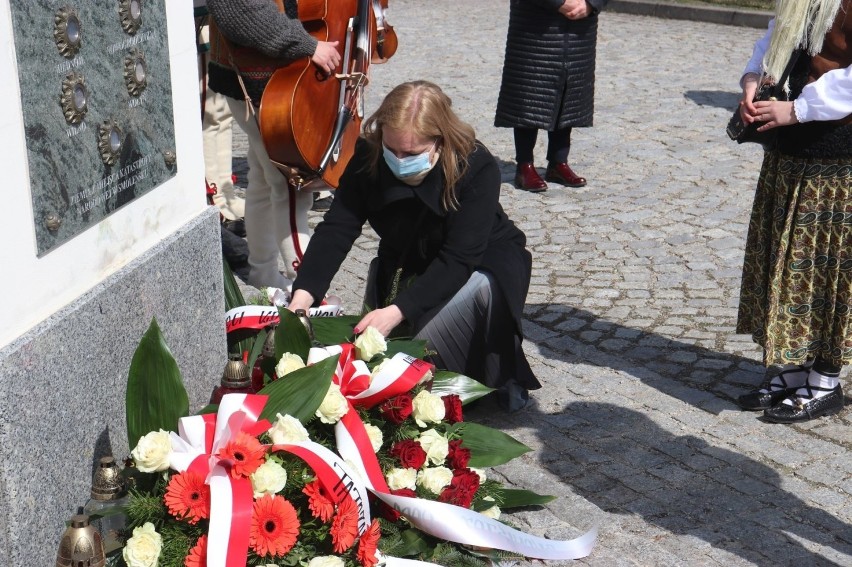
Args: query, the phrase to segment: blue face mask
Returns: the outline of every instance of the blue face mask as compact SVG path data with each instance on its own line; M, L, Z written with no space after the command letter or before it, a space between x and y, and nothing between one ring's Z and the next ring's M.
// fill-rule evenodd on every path
M383 156L392 173L398 178L402 179L414 176L429 170L432 166L430 156L433 146L426 151L420 154L403 158L399 158L383 144Z

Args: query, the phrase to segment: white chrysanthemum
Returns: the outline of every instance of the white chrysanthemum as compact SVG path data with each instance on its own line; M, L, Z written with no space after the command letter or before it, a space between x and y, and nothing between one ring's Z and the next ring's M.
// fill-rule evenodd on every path
M308 564L308 567L345 567L344 561L340 558L336 556L319 556L311 559Z
M282 466L273 461L267 461L258 468L250 477L253 490L253 495L255 499L260 498L267 494L274 495L284 489L287 481L287 472Z

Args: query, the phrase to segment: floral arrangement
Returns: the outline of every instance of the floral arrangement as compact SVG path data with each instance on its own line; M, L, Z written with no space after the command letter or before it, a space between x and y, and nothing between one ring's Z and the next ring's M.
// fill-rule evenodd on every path
M126 403L128 438L133 449L125 471L131 485L125 544L117 561L129 567L227 567L248 566L359 567L411 565L483 566L523 557L562 559L583 557L591 551L595 530L565 543L526 535L499 521L502 509L545 504L553 497L505 487L487 476L487 467L500 465L530 450L501 431L464 421L462 406L492 391L466 376L437 370L423 360L424 344L416 341L387 341L371 327L351 343L353 319L340 317L314 320L314 339L296 316L281 308L275 338L275 357L264 366L271 374L259 394L227 394L218 407L207 406L200 414L189 415L188 400L176 365L154 321L139 346L131 364Z

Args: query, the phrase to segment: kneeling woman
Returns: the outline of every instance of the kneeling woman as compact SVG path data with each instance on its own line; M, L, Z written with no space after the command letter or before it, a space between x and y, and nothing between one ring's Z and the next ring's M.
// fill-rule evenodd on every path
M356 334L371 325L387 336L398 327L426 341L437 354L433 361L438 367L462 373L498 390L498 402L511 412L526 405L529 390L540 387L522 351L521 316L531 276L531 255L525 248L525 236L506 215L499 202L500 174L495 158L475 138L473 128L461 121L451 108L451 101L438 86L422 80L396 86L364 125L364 132L344 173L329 211L316 229L295 279L290 309L307 308L325 295L332 279L368 220L380 239L377 258L371 265L366 296L370 310L355 327Z

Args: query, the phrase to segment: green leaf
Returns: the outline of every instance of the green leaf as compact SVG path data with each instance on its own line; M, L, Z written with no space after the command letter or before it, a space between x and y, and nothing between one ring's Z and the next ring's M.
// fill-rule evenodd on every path
M297 316L286 308L280 307L279 310L280 321L275 330L275 357L276 361L280 360L283 354L288 352L299 356L306 362L311 346L311 341L307 331Z
M420 531L415 529L410 529L402 532L400 535L402 542L400 546L394 549L395 553L405 556L417 556L430 550L433 547Z
M392 339L387 341L387 349L383 356L390 358L400 352L407 354L415 358L424 358L426 351L426 340L396 340Z
M134 354L130 366L125 400L128 441L131 449L135 448L140 438L150 432L159 430L176 431L179 418L188 415L189 409L188 397L182 382L181 374L176 362L170 351L154 318Z
M223 256L223 273L225 300L225 307L226 311L245 305L245 301L231 269L226 259Z
M556 499L556 496L548 495L541 495L531 491L519 489L509 489L501 486L493 488L492 491L501 503L501 508L506 509L533 506L538 506L546 504Z
M322 345L336 345L347 342L350 342L353 336L353 328L361 318L360 316L342 316L338 317L314 317L310 319L313 327L315 340Z
M294 371L264 387L259 393L270 396L262 413L261 417L274 422L278 413L288 414L305 423L314 417L315 412L322 402L329 388L338 360L340 356L332 356L310 366Z
M496 466L504 464L521 455L532 450L504 432L485 426L470 422L463 422L453 425L448 432L457 434L463 441L462 446L471 450L472 455L469 463L470 467L482 468Z
M250 369L253 369L258 357L259 357L262 352L265 342L269 332L268 328L264 328L256 335L247 360L247 364Z
M434 376L431 391L434 395L442 396L450 394L457 394L461 399L463 405L487 395L495 390L469 377L458 373L447 371L437 371Z

